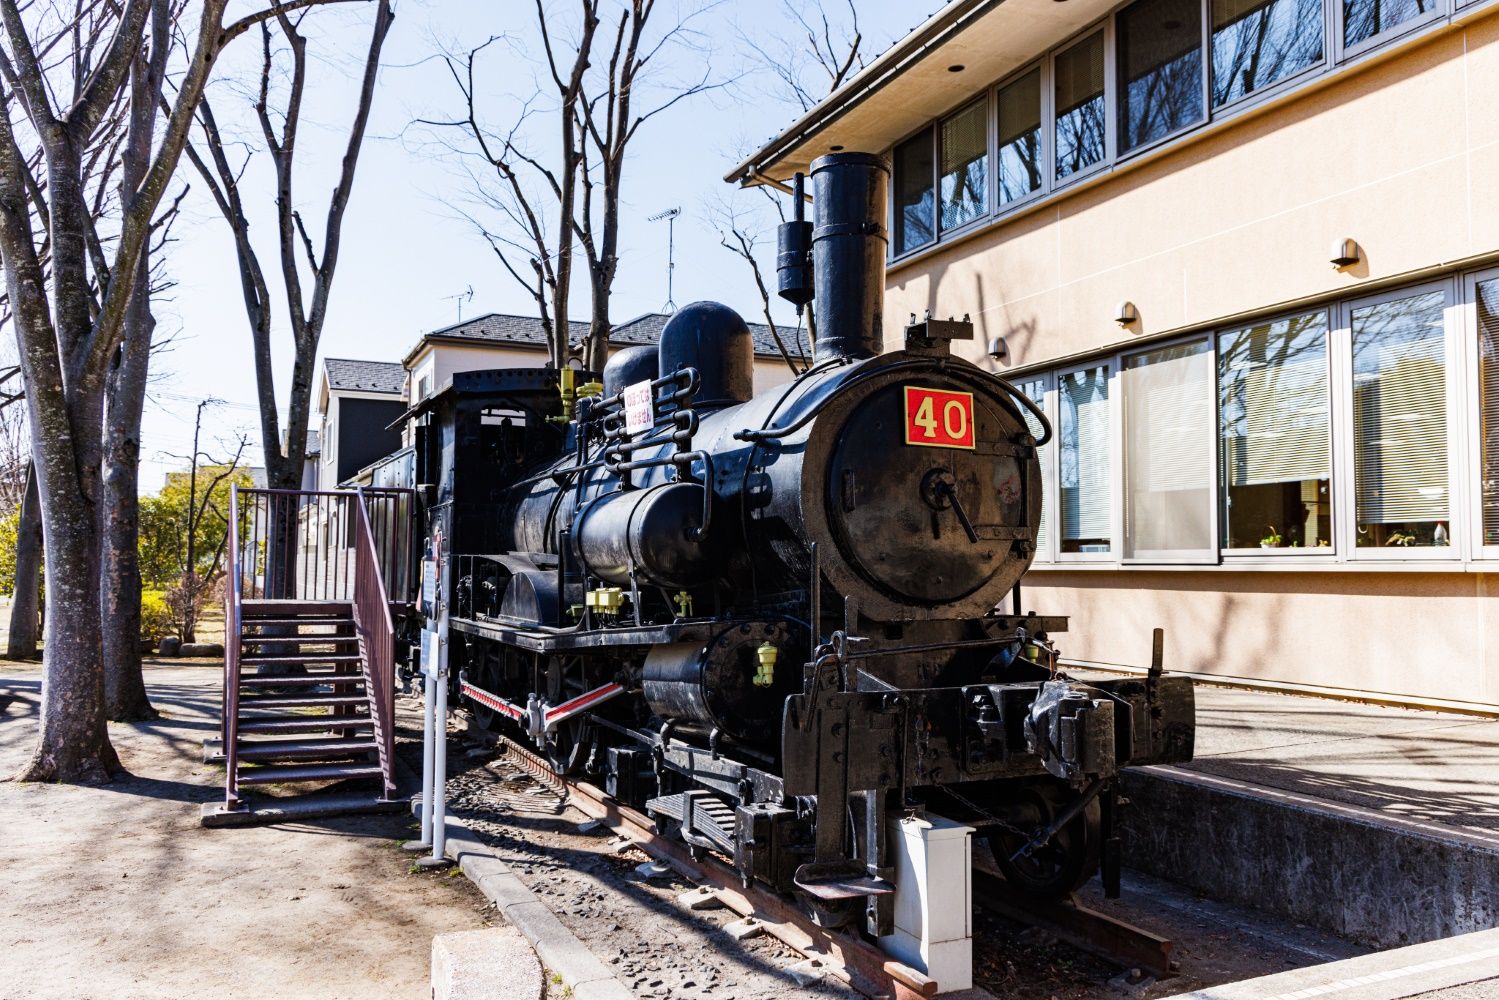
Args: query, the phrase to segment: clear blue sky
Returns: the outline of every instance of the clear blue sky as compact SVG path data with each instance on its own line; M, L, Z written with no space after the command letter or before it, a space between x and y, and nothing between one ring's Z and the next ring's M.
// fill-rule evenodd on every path
M523 0L398 0L395 25L387 42L370 131L346 227L321 355L399 361L425 331L449 324L458 316L454 296L473 286L474 298L462 306L465 318L494 310L534 315L534 305L450 204L466 197L466 182L413 121L457 114L461 101L437 54L468 49L494 34L508 37L481 86L483 102L500 122L514 102L536 95L538 45L532 4ZM663 83L695 76L706 58L719 76L744 74L733 88L688 100L646 124L632 148L623 192L621 262L610 309L616 321L661 308L665 301L666 226L645 218L674 205L684 210L676 225L676 303L705 298L723 300L754 319L760 304L744 264L720 246L708 207L730 190L721 179L742 152L776 133L798 114L768 74L754 72L742 35L772 47L793 36L776 0L725 0L693 18L698 36L670 53L655 79ZM176 286L158 306L161 333L174 339L157 357L143 428L142 491L152 493L190 450L195 402L208 395L228 402L205 411L203 442L216 456L238 429L250 432L253 465L261 461L250 345L232 246L226 228L184 159L183 178L194 182L167 262ZM368 13L352 9L317 13L307 26L315 56L299 166L297 198L317 234L342 151ZM940 1L857 0L867 62L926 16ZM219 118L246 129L253 119L236 81L254 77L259 44L253 36L237 41L224 62L225 78L210 92ZM272 281L278 266L271 215L252 208L252 231ZM278 330L277 389L284 406L289 364L284 327ZM271 190L264 172L251 168L246 196L267 205ZM577 6L569 0L551 0L564 33ZM574 315L587 316L586 278L575 281ZM657 18L673 21L673 0L659 0ZM708 6L697 0L682 0L684 12ZM844 14L837 0L826 0L830 13Z

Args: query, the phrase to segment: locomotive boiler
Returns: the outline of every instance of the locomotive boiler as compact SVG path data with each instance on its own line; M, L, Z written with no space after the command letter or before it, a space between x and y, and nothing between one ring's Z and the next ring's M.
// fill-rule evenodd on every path
M1011 384L952 353L952 341L973 336L968 321L911 318L899 350L885 352L883 308L887 167L879 157L847 152L821 157L810 170L814 219L781 227L780 293L812 311L815 357L791 383L756 394L752 384L753 345L746 322L724 305L698 301L673 314L656 346L618 350L601 373L528 369L465 373L411 411L432 556L448 563L447 624L456 690L479 724L538 747L560 771L590 775L621 801L651 813L662 831L729 858L742 875L795 895L822 921L889 933L893 871L887 834L891 818L926 810L974 827L1005 877L1023 892L1060 896L1101 869L1109 893L1118 891L1121 767L1190 760L1194 730L1191 682L1154 671L1143 677L1082 675L1062 668L1054 641L1068 619L1024 610L1020 582L1034 554L1043 496L1037 450L1051 435L1044 414Z

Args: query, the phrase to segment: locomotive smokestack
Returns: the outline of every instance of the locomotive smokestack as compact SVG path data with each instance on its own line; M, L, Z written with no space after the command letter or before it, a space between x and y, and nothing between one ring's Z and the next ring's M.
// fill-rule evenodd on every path
M814 225L812 244L815 296L813 300L816 337L815 361L820 362L837 358L865 358L880 354L883 347L882 319L888 237L885 224L889 167L883 158L873 154L850 152L824 155L812 163Z

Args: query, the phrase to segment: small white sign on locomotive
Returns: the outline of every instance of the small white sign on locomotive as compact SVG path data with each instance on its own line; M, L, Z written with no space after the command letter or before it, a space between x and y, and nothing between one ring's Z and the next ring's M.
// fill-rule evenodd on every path
M625 410L626 432L631 435L651 428L654 423L652 382L648 380L628 385L622 394Z

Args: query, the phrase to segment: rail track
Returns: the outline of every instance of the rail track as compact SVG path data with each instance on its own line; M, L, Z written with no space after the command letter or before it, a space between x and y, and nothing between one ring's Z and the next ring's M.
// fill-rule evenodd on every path
M746 919L871 1000L911 1000L934 996L940 991L940 983L920 971L887 955L869 942L852 934L820 927L786 899L755 886L744 888L738 873L708 853L699 858L687 844L660 837L650 816L615 801L593 784L559 775L547 761L511 739L499 736L498 743L510 761L563 797L565 801L700 888L704 895ZM1140 968L1159 979L1172 976L1171 941L1074 901L1043 903L1014 896L998 875L978 868L974 873L975 899L981 906L1021 923L1038 926L1073 945L1124 968Z

